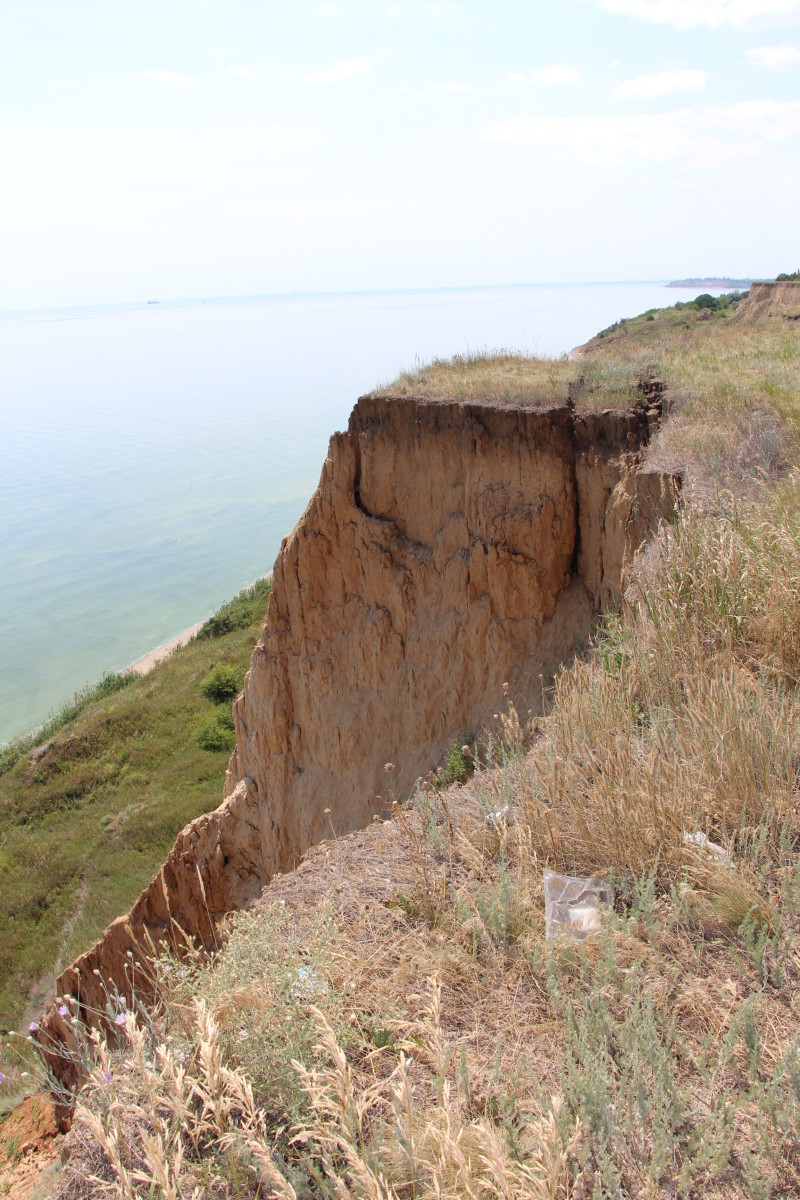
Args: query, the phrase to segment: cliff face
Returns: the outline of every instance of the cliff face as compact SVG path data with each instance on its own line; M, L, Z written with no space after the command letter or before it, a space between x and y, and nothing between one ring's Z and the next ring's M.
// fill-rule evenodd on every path
M577 415L567 404L546 409L366 397L354 409L347 433L333 436L318 489L277 557L267 620L234 712L237 739L220 807L183 830L161 871L127 916L113 923L100 941L58 979L58 993L80 996L84 1017L104 1007L103 980L130 994L133 964L146 991L147 941L193 937L211 945L214 923L223 913L248 905L274 873L291 869L310 844L363 825L388 807L393 793L404 799L419 775L436 765L455 740L487 723L501 702L504 682L525 708L535 708L542 675L552 675L588 634L594 613L618 596L625 567L660 518L672 515L677 480L640 470L638 459L655 415L644 407L630 412ZM69 1040L69 1030L53 1005L43 1021L42 1042ZM65 1082L72 1082L68 1060L52 1055L52 1066Z
M748 296L740 305L736 315L740 320L752 320L764 316L779 316L791 320L800 320L800 281L771 281L752 283Z

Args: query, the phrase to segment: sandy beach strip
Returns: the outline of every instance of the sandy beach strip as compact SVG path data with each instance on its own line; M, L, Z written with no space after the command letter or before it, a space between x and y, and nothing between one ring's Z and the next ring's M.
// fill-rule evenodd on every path
M180 634L147 653L138 659L128 667L126 671L133 671L140 675L146 675L158 663L168 656L172 651L188 642L201 628L209 618L205 618Z
M130 665L126 670L135 672L140 675L146 675L154 666L165 658L177 648L184 645L194 637L202 627L214 614L212 613L175 637L145 654ZM262 580L272 578L272 571L256 578L252 583L245 586L241 591L246 591Z

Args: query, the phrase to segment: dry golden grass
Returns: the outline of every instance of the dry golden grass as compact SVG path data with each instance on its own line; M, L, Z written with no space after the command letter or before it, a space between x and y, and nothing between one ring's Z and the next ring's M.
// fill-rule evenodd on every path
M496 353L475 353L457 356L448 360L435 360L412 371L402 373L398 379L376 391L375 395L407 396L441 399L491 399L500 402L552 404L566 399L569 387L576 375L576 368L568 358L542 358L501 351Z
M800 405L800 338L795 324L769 313L751 322L728 317L707 321L683 313L680 321L645 323L640 319L606 339L590 341L581 358L586 362L603 361L606 370L641 374L648 371L665 383L668 417L654 449L672 463L679 464L712 493L714 487L746 492L756 482L772 484L797 460Z
M720 487L747 494L757 482L772 484L797 460L800 383L800 339L796 325L768 312L752 322L726 315L704 320L701 313L687 308L679 313L668 309L650 323L639 317L592 341L574 355L553 359L502 352L469 354L425 364L378 390L376 395L425 397L443 400L480 399L501 403L546 406L571 399L579 410L627 407L641 398L641 381L660 380L666 387L665 400L669 416L652 451L671 467L681 467L709 500Z
M499 352L460 355L448 360L436 360L414 371L401 374L397 380L373 393L379 396L408 396L443 400L478 400L506 404L546 407L572 400L580 408L627 408L641 397L639 386L640 370L647 362L607 361L600 357L590 363L565 356L553 358Z

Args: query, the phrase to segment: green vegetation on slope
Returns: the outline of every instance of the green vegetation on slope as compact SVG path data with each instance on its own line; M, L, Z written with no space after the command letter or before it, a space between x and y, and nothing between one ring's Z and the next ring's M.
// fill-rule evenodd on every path
M266 612L270 584L264 579L222 608L189 644L175 652L145 676L112 676L84 692L33 738L18 740L0 755L0 1027L12 1026L21 1019L30 990L43 977L51 987L53 966L63 967L93 943L106 925L128 908L159 867L179 830L189 821L221 803L224 774L233 740L229 685L225 711L203 692L203 681L212 676L240 683ZM211 725L218 734L210 739L202 733Z

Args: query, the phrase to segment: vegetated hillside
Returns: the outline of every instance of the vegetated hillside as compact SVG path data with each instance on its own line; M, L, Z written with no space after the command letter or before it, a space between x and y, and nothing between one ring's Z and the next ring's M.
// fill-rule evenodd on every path
M414 1197L789 1196L800 1190L800 901L797 684L800 667L800 504L797 493L800 326L778 308L747 322L729 308L689 307L621 323L574 358L551 363L500 355L438 363L386 389L416 395L516 398L557 386L587 406L625 405L634 391L664 389L668 418L650 451L663 462L687 464L687 506L631 580L622 613L607 618L588 654L544 687L547 712L529 717L530 696L509 694L491 727L465 748L460 743L392 818L314 848L298 871L272 880L255 909L231 918L213 956L160 963L160 1005L134 1017L109 997L120 1047L101 1052L78 1110L58 1196L139 1195ZM597 943L546 942L543 869L608 878L615 898ZM404 754L399 744L386 765L387 793Z
M112 918L126 909L163 860L178 831L195 816L217 806L234 735L229 703L238 690L266 610L270 585L262 580L210 618L200 635L141 678L134 675L110 677L82 693L33 738L17 740L0 753L0 1027L14 1026L28 1007L35 1016L52 990L55 972L93 941ZM41 980L37 994L28 1001L30 989Z

